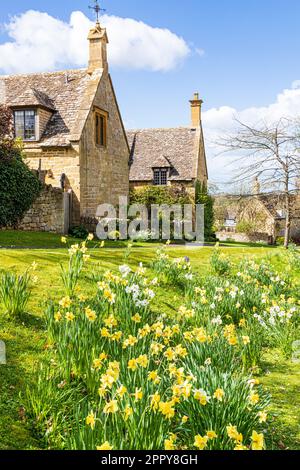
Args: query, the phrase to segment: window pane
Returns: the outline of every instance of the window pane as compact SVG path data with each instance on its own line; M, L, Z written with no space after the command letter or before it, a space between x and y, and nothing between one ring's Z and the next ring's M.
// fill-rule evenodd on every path
M166 185L167 183L167 171L165 170L161 170L161 185Z
M35 110L25 110L23 111L15 111L14 113L15 129L15 133L16 137L19 137L25 140L35 140Z
M158 170L154 170L154 185L160 185L160 171Z
M100 145L100 123L99 116L97 113L95 117L96 125L96 144Z
M35 111L31 110L26 110L25 113L25 126L24 139L27 140L34 140L35 138Z
M15 123L15 133L16 137L24 138L24 111L15 111L14 115Z
M154 172L154 185L167 185L167 170L165 169L155 169Z
M100 116L100 145L104 146L105 144L105 118L102 116Z

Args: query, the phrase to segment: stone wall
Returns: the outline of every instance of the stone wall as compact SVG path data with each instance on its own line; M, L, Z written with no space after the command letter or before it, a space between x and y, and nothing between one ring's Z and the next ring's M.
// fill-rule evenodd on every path
M256 233L250 234L229 232L223 231L218 231L220 232L216 232L216 237L221 241L234 241L240 243L261 243L272 244L273 242L273 238L271 237L266 233Z
M71 225L79 225L80 221L80 181L79 158L79 151L77 147L68 148L58 147L57 148L41 149L34 149L26 148L26 161L31 169L38 170L40 163L42 172L46 173L45 182L60 191L62 174L66 174L65 187L66 190L72 190Z
M65 217L69 214L65 214L67 207L64 201L68 195L62 190L58 188L54 188L47 184L42 190L38 198L36 199L31 208L25 215L23 219L18 226L17 229L27 231L41 231L58 233L63 234L65 231Z

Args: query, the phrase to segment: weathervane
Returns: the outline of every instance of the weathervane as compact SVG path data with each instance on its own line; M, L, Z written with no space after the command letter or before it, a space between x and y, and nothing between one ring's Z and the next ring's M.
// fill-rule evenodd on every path
M89 6L90 9L94 10L96 14L97 22L99 22L99 16L102 10L104 12L107 10L100 8L99 2L98 4L98 0L94 0L95 4L94 6Z

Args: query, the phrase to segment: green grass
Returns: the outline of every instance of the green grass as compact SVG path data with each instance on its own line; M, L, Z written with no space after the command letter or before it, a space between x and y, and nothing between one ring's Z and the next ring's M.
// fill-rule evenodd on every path
M7 343L8 366L0 366L0 449L43 449L43 442L32 434L30 424L23 418L22 395L24 388L34 380L34 368L43 356L46 345L46 334L43 319L44 302L51 298L57 298L63 294L62 284L60 278L60 264L69 261L66 249L61 248L60 237L56 235L42 234L22 234L18 237L16 231L11 238L11 232L0 232L0 245L5 244L5 240L13 241L12 245L20 242L20 246L48 246L48 249L4 249L0 250L0 270L12 270L21 273L34 261L38 264L37 275L40 281L34 288L27 314L19 321L9 320L0 314L0 338ZM291 449L300 449L299 411L300 407L299 396L299 366L270 352L265 358L262 381L273 395L273 412L278 416L274 425L274 448L281 448L282 444ZM84 273L80 283L81 289L87 292L96 288L91 282L90 273L98 270L115 269L124 262L124 248L117 247L111 250L111 245L105 249L95 248L91 251L90 270ZM285 268L278 254L280 249L264 247L228 246L222 250L236 262L246 256L258 259L268 256L271 263L281 270ZM175 247L168 250L174 258L185 256L190 257L193 268L203 275L207 274L209 267L209 260L212 251L211 247L195 248ZM166 297L164 289L159 289L153 308L158 311L172 310L182 304L182 297L179 291L171 288ZM148 267L158 246L154 244L136 244L129 259L129 264L136 267L141 261Z

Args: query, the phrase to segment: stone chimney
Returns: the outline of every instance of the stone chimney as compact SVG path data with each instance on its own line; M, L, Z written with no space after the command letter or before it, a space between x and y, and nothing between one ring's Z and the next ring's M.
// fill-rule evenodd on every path
M89 44L89 60L88 73L92 74L95 70L100 69L108 69L107 52L108 37L105 28L101 28L100 23L97 21L94 28L91 29L88 36Z
M194 93L194 96L192 100L190 100L191 108L191 124L192 128L199 127L201 123L201 110L203 102L199 97L199 93Z

